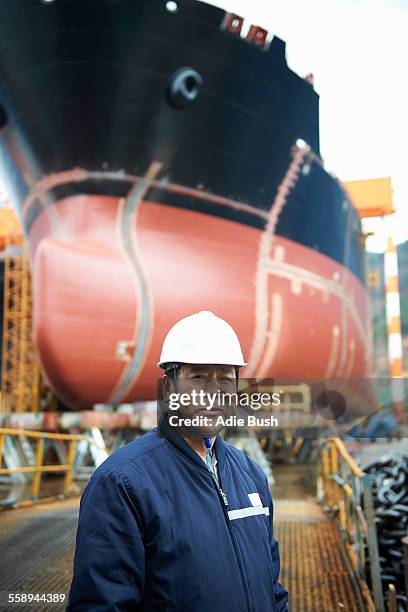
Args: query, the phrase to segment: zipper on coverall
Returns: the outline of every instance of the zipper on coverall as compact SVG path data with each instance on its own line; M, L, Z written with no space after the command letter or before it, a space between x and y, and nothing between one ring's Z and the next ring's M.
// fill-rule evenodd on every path
M227 496L217 482L214 475L211 470L207 468L210 474L220 499L227 525L233 545L241 574L245 595L247 602L247 607L248 611L252 611L248 582L240 549L228 515L228 501ZM220 485L221 483L220 477L219 475Z

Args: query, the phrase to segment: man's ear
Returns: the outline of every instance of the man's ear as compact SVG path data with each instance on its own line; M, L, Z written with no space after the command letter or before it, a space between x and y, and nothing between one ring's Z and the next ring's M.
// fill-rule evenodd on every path
M169 377L165 374L162 379L162 392L163 400L166 402L170 401L169 400L169 396L172 391L171 390L171 382Z

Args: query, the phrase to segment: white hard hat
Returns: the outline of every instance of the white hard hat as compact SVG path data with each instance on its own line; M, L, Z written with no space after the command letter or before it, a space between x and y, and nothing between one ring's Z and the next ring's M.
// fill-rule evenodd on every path
M239 340L234 330L226 321L209 311L201 311L184 318L174 324L165 337L159 362L156 366L163 367L165 363L174 362L194 364L222 364L240 366L247 365L244 360Z

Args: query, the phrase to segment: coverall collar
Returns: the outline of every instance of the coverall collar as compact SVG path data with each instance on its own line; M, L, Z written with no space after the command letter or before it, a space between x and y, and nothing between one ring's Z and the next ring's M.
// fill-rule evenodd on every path
M202 469L207 470L202 458L194 451L179 433L176 428L171 426L168 421L168 413L163 413L160 417L158 425L159 434L163 436L177 448L181 452ZM217 458L217 466L221 473L222 472L225 464L225 445L221 437L217 435L213 445Z

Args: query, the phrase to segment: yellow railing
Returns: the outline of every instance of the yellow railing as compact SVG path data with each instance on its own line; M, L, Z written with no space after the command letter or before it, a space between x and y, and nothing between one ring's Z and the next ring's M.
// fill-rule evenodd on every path
M343 442L338 438L328 438L321 449L318 478L319 496L326 508L334 513L337 519L345 549L355 575L358 581L368 611L385 610L377 605L383 605L382 593L376 592L381 583L380 571L375 562L371 569L371 577L373 585L375 605L366 582L366 543L371 554L377 542L376 529L374 521L368 519L367 491L365 485L365 474L348 452ZM362 503L363 495L365 508L363 512ZM370 553L370 562L374 561ZM378 551L376 556L378 561Z
M358 581L365 603L365 609L370 612L385 612L378 543L372 488L372 475L365 473L358 465L348 452L343 442L338 438L330 438L325 441L320 451L320 458L318 474L318 496L328 510L332 511L337 520L346 552L354 573ZM393 612L397 610L395 586L391 583L387 585L388 612ZM404 548L405 564L405 579L408 587L408 540ZM369 561L372 595L368 588L366 580L366 558L367 554Z
M321 451L321 474L324 494L324 501L330 509L344 510L346 505L353 497L353 486L358 497L361 493L360 480L365 474L348 452L342 441L338 438L329 438L326 442ZM344 520L344 514L340 517Z
M74 464L77 446L80 441L87 441L89 445L98 446L94 440L82 434L69 434L33 431L22 429L0 428L0 475L8 475L22 473L32 473L33 475L31 486L31 502L38 502L41 483L42 473L65 472L63 487L63 494L67 495L71 493L73 477ZM15 437L22 436L36 440L34 454L35 460L34 465L28 466L21 466L13 468L2 468L3 456L6 436L11 436ZM44 442L49 439L68 442L67 462L63 464L44 465Z

